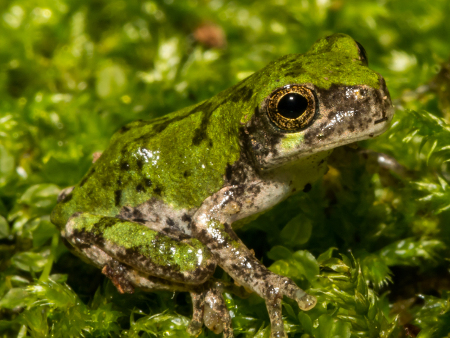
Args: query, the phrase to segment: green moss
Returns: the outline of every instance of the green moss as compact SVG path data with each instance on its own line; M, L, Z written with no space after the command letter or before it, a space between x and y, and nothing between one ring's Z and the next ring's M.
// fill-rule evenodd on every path
M48 218L56 202L57 189L78 184L92 164L92 153L105 150L113 134L124 125L137 119L149 120L199 103L232 86L282 56L306 53L316 40L337 32L345 32L364 46L369 57L370 67L383 75L396 106L409 109L397 111L390 132L364 143L364 147L392 156L404 167L396 172L380 170L370 160L368 165L357 156L340 154L323 181L313 185L310 193L299 193L241 229L238 235L267 266L272 259L274 269L293 278L298 285L321 298L316 309L303 314L291 300L284 299L283 314L289 336L399 337L388 325L404 330L390 310L402 304L401 318L411 318L407 327L421 330L420 335L428 338L448 335L448 295L444 290L448 277L450 237L449 190L449 130L445 89L449 87L445 70L449 55L450 1L358 1L354 2L281 0L255 1L131 1L107 0L49 1L14 0L0 4L0 207L0 333L7 338L22 335L66 337L83 335L95 337L121 336L142 337L162 333L176 337L188 337L186 331L192 307L182 294L136 292L132 295L121 295L99 272L68 253ZM233 312L235 336L258 337L269 336L268 318L264 303L258 298L243 299L226 292L227 305ZM281 69L271 74L259 96L252 98L239 117L232 117L237 123L248 121L258 101L268 95L273 88L294 79L282 75ZM214 40L200 39L195 29L210 21L224 31L225 44L211 45ZM353 46L340 51L355 65L347 70L365 83L373 82L372 75L361 73ZM322 66L325 49L304 66L310 78L326 88L331 80L313 74L314 68ZM290 221L295 218L313 226L307 243L295 242L305 223ZM409 305L416 295L407 291L423 288L423 298ZM351 250L362 271L351 259L337 255ZM361 288L361 275L370 287ZM204 330L199 337L209 337L213 334ZM336 62L325 62L329 72ZM234 103L228 102L227 107L236 112ZM322 278L316 279L318 265Z

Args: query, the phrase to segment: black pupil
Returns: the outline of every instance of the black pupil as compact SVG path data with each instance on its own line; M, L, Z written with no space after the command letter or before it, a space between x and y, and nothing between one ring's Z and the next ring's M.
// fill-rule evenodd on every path
M282 97L278 103L277 109L279 114L280 114L284 117L291 119L295 119L304 113L308 106L308 102L306 98L301 95L297 93L289 93Z

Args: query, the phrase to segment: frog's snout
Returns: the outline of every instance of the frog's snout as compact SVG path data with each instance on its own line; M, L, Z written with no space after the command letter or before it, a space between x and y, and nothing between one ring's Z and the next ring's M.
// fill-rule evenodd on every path
M375 109L373 119L373 126L381 125L374 128L376 133L374 136L378 135L384 132L388 128L389 124L393 117L394 111L391 100L389 92L386 86L385 80L380 75L380 86L378 90L374 89L376 91L377 91L374 95L375 101L374 105Z
M319 102L319 112L318 117L311 126L304 131L304 138L302 143L298 147L299 152L304 154L331 149L343 145L378 136L388 129L389 125L394 113L390 96L384 80L380 75L378 88L371 87L366 85L348 86L338 86L327 89L318 89L317 91Z

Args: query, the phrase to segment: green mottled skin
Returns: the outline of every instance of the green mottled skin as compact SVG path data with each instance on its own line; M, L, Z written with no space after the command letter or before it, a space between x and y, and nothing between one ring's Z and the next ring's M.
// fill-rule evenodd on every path
M122 220L115 218L106 218L101 216L84 214L78 217L74 230L90 232L93 236L100 236L105 240L112 242L123 248L135 250L140 254L150 259L153 263L163 267L175 267L183 271L192 271L197 268L198 254L207 259L211 258L209 252L204 252L204 246L200 241L194 238L186 242L180 242L172 239L166 236L162 236L158 231L146 228L145 230L137 223ZM176 250L171 249L176 248Z
M109 216L116 216L123 205L133 207L153 198L161 199L174 208L189 208L199 207L204 200L222 187L226 166L236 161L240 156L239 127L250 119L254 113L254 107L272 92L273 88L292 83L313 83L318 87L327 88L332 84L378 86L378 74L361 65L353 39L343 34L336 34L327 39L322 39L315 43L309 51L302 55L288 55L269 64L264 68L232 87L201 103L153 120L132 122L114 135L109 146L87 174L80 184L76 186L70 201L58 204L52 215L52 221L60 227L64 226L71 215L76 212L87 212ZM282 140L288 149L289 143L302 141L295 138ZM150 153L144 154L141 148L146 148ZM121 191L121 195L118 199L116 191Z

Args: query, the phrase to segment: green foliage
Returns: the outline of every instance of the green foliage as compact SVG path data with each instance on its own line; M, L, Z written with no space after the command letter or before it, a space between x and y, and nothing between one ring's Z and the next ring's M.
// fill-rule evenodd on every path
M424 302L423 306L416 310L415 317L415 323L423 329L418 336L419 338L432 337L447 337L450 333L450 294L448 291L444 291L441 298L437 298L432 296L420 295Z
M201 101L230 86L284 54L305 52L316 39L338 31L352 36L366 48L371 67L385 76L396 110L391 129L383 135L362 145L371 151L335 150L329 173L308 192L297 194L240 230L239 235L272 271L292 277L298 285L319 297L317 307L304 313L288 298L284 304L285 327L291 337L402 337L406 329L419 332L418 337L444 337L450 333L448 274L450 251L450 130L448 108L450 37L450 4L447 0L425 1L387 0L383 1L209 0L172 1L66 0L12 0L0 2L0 222L0 337L119 337L188 337L185 329L192 313L188 295L162 293L122 295L96 270L67 252L48 216L61 189L79 181L89 167L95 152L104 150L113 132L129 121L154 118ZM240 337L270 337L269 319L263 301L254 294L245 300L225 292L226 304L232 313L235 332ZM206 330L199 337L217 336ZM385 154L381 162L378 153Z

